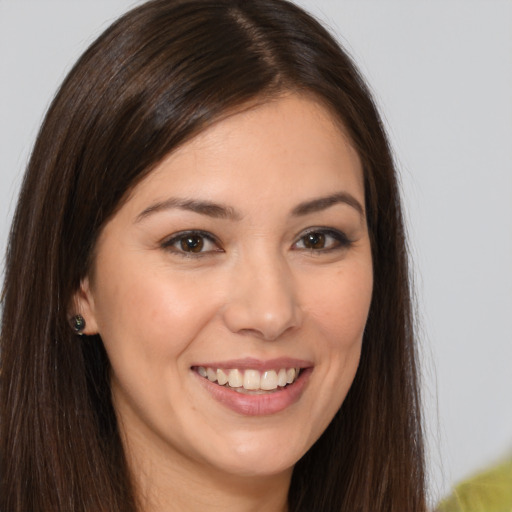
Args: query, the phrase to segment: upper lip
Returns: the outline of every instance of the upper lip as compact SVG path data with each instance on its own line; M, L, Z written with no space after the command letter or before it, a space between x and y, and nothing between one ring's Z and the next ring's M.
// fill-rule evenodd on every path
M285 368L300 368L302 369L312 367L313 363L310 361L287 357L283 357L265 360L258 359L249 357L249 358L236 359L220 361L212 361L205 363L200 363L192 365L194 367L199 367L221 369L238 369L242 370L251 369L262 371Z

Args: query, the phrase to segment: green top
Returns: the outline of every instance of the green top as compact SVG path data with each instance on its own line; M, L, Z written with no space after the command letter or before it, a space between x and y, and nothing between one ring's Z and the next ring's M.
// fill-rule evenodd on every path
M506 461L461 483L456 487L452 496L442 502L437 510L440 512L512 512L512 458Z

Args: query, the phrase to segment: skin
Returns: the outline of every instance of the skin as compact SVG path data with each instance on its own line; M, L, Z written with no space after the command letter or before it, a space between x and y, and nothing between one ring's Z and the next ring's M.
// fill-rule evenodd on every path
M156 511L195 510L286 511L286 496L294 464L321 435L341 405L355 376L372 292L372 261L364 208L364 185L360 161L347 136L325 108L314 100L291 94L230 115L214 124L167 157L137 187L102 232L98 242L93 273L82 284L75 300L87 323L86 334L100 333L112 366L112 393L122 437L143 509ZM252 416L234 411L211 397L193 365L250 357L263 361L284 356L309 361L312 370L299 400L278 413ZM212 202L228 208L226 219L168 204L169 198ZM210 233L213 240L204 239L201 253L184 252L176 233L193 230ZM298 205L339 194L343 194L336 201L322 202L297 214ZM319 244L311 248L306 233L312 229ZM330 232L344 233L339 241Z

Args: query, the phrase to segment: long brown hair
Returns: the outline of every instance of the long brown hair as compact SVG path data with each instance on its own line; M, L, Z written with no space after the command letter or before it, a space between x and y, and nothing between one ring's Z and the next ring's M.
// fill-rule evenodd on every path
M289 512L351 511L372 512L398 511L421 512L425 510L424 472L419 397L407 259L399 195L393 162L381 121L367 88L348 56L318 22L296 6L284 0L153 0L124 15L93 43L66 78L48 112L37 139L23 184L9 240L2 304L0 403L1 408L0 443L1 470L0 511L130 512L137 508L110 397L109 364L99 335L80 339L69 328L70 300L91 267L98 234L132 188L169 153L227 112L257 100L264 100L291 91L313 95L322 102L345 127L363 163L368 220L374 267L374 291L357 375L345 401L325 433L295 467L289 492Z

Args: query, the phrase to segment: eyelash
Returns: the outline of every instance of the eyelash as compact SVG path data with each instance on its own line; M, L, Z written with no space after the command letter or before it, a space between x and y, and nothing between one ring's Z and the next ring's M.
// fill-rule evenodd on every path
M176 233L170 238L165 240L161 243L161 247L183 257L194 258L202 257L213 252L224 252L220 247L218 240L210 233L208 232L197 230L191 230L189 231L184 231ZM197 252L184 250L183 245L181 249L175 246L178 244L183 243L187 238L191 239L196 237L201 240L200 249L203 249L204 243L205 240L210 243L214 244L217 248L217 249L205 251L201 250Z
M165 240L161 243L161 247L183 257L190 258L199 258L209 255L213 252L224 252L217 238L212 235L211 233L199 230L191 230L176 233L170 238ZM316 227L309 229L301 234L297 241L292 246L294 250L304 250L313 253L325 253L348 248L352 245L352 241L342 232L331 228ZM331 242L329 247L320 247L315 249L314 247L296 247L301 241L303 244L307 236L314 236L325 244L328 238L332 238L335 242ZM196 238L196 243L200 245L197 252L185 250L183 244L188 239ZM205 241L215 245L217 249L204 250ZM181 244L181 249L176 245Z
M294 243L294 248L301 241L303 242L308 236L319 235L324 238L324 243L328 237L334 240L330 247L323 247L316 249L312 247L305 247L295 249L297 250L306 250L312 253L317 252L325 253L337 250L346 249L352 245L352 241L342 232L331 228L319 227L313 227L302 233L297 242Z

